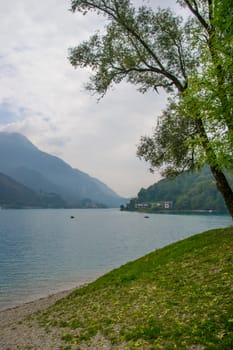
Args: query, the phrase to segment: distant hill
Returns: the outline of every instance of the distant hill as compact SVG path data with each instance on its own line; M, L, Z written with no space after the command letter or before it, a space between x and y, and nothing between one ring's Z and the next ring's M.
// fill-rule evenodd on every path
M217 188L213 177L207 165L202 172L198 172L190 173L186 172L173 179L163 179L156 183L146 189L141 188L136 198L132 199L125 209L134 210L161 211L173 210L178 211L212 211L222 213L228 213L223 199ZM229 181L233 187L233 175L229 176Z
M6 208L38 207L47 208L53 207L54 208L60 208L66 205L64 200L60 196L53 193L42 193L38 194L32 190L21 184L15 181L7 175L0 173L0 206Z
M56 193L63 198L69 206L82 206L84 202L85 207L88 202L90 207L101 206L118 207L127 200L119 196L102 182L77 169L74 169L69 165L59 158L41 151L24 136L18 133L8 133L0 132L0 172L5 174L34 191L38 193L45 192L51 192Z
M28 206L34 206L39 203L39 198L35 192L18 183L9 177L1 173L0 174L0 205L3 206L23 206L21 205Z

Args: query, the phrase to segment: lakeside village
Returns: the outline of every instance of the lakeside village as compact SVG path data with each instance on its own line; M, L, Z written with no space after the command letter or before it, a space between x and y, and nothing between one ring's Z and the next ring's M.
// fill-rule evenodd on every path
M135 203L134 206L135 209L158 209L171 210L173 207L173 202L171 201L164 201L160 202L140 203Z
M123 205L120 206L120 210L123 211L137 211L141 212L162 213L207 213L211 214L217 212L214 210L207 210L201 209L197 210L181 209L175 209L173 203L174 202L170 200L155 202L138 202L134 199L130 199L132 200L127 204L125 206Z
M125 205L121 205L120 209L123 211L125 210L134 211L132 210L139 211L144 211L151 210L149 211L168 210L172 210L173 208L173 201L169 201L151 202L136 202L135 199L131 199L129 203L124 206Z

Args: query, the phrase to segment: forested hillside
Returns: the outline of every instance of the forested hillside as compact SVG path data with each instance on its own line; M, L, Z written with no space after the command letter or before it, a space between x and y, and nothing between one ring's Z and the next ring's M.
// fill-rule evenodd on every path
M43 192L37 193L34 191L19 183L8 176L4 174L0 173L0 206L3 208L21 208L28 207L33 208L37 207L44 208L62 208L66 206L65 201L58 195L52 192L48 193Z
M206 167L200 172L188 173L186 172L173 179L163 179L146 189L141 188L136 198L132 199L125 209L132 210L146 210L151 211L176 210L189 211L191 210L196 211L203 210L226 213L227 211L225 204L221 195L216 187L214 179L208 167ZM233 176L228 174L228 178L233 188Z

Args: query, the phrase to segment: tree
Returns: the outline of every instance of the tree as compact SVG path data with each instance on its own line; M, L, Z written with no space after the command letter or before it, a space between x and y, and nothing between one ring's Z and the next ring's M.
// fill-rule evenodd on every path
M216 181L216 184L224 199L230 213L233 209L232 194L232 189L224 173L224 169L232 170L232 154L231 141L224 137L224 132L218 124L216 132L213 128L216 128L216 123L208 123L208 113L206 117L198 115L199 109L198 100L196 106L191 103L187 106L180 97L179 104L172 102L160 118L152 137L142 137L137 153L139 157L151 163L151 172L155 168L160 168L162 173L166 177L172 177L186 171L200 170L206 163L209 164L211 170ZM192 105L192 114L186 114ZM197 114L195 117L195 110ZM180 113L181 108L182 114Z
M86 88L103 96L111 86L124 80L138 86L139 90L144 93L150 89L157 91L160 87L172 96L167 109L163 114L152 138L143 138L137 154L150 162L152 167L161 167L165 175L175 174L185 170L191 170L201 167L204 163L208 163L215 178L217 186L223 196L230 213L233 218L233 193L224 174L225 169L232 169L233 124L232 107L232 18L226 0L178 0L177 2L189 12L190 16L185 20L168 9L159 9L155 11L146 6L134 7L130 0L72 0L72 12L78 11L84 14L90 11L95 11L108 19L104 34L96 33L75 48L70 49L69 56L71 64L75 67L91 67L93 74Z

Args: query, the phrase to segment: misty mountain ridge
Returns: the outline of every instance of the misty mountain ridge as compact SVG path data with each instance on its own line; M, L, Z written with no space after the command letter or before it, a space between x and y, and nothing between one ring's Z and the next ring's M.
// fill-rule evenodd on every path
M118 195L102 182L77 169L75 169L61 159L40 150L24 136L18 133L10 133L0 132L0 172L6 174L16 181L36 192L53 192L58 194L66 201L69 206L77 206L81 201L88 200L109 207L118 207L127 200Z
M13 207L22 206L35 206L35 204L39 202L39 198L35 192L29 189L25 186L15 181L7 175L0 173L0 205L3 206L8 207L15 206Z
M52 192L48 193L41 192L37 193L18 182L14 180L10 177L4 174L0 173L0 206L3 208L48 208L61 208L66 206L65 201L58 195Z

